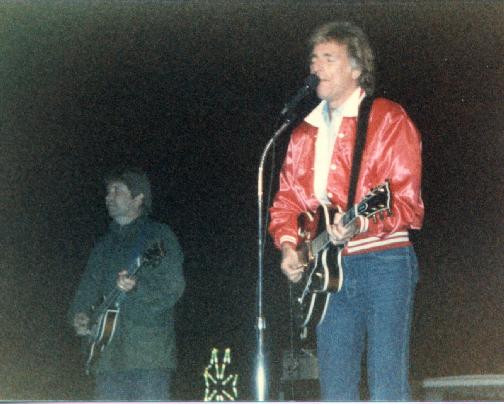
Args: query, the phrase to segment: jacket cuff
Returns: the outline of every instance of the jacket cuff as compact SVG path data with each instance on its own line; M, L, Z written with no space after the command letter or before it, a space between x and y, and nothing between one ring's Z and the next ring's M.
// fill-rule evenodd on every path
M281 247L283 243L288 243L292 244L294 248L297 246L297 242L298 242L297 238L292 236L286 235L282 236L281 236L279 240L279 246Z
M360 216L358 217L359 227L359 234L364 233L368 231L369 223L369 219L366 217Z

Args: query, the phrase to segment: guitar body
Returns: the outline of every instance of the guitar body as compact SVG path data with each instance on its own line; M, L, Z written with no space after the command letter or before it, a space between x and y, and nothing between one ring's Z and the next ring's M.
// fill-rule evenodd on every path
M297 302L298 307L294 311L294 319L297 326L298 327L304 330L313 328L323 321L326 311L330 296L330 293L311 293L306 295L305 299Z
M92 326L91 331L91 335L89 336L88 347L88 353L85 368L86 374L89 374L91 367L108 344L112 341L116 328L119 313L119 309L107 309L104 314L99 317L97 323Z
M338 256L343 246L337 246L331 243L328 237L322 241L324 245L320 248L315 248L311 236L304 235L304 241L297 251L301 262L306 269L303 278L309 287L310 291L315 293L328 291L330 292L339 290L341 286L340 283L342 274L341 269L338 264ZM320 216L320 211L324 211L324 207L320 207L317 216ZM325 230L319 230L318 233L323 234ZM332 209L326 208L330 211Z
M329 292L336 292L341 289L343 276L342 269L339 263L339 255L342 248L329 242L329 239L325 240L322 248L314 250L312 240L313 234L324 234L323 228L325 221L320 219L325 215L324 209L328 209L329 217L334 216L332 209L325 207L320 207L315 216L307 215L301 215L299 220L300 228L300 234L304 241L298 249L300 260L306 268L301 280L291 286L296 297L293 303L293 312L295 324L300 328L315 327L323 320L329 298ZM318 230L313 231L315 225Z
M117 286L105 297L103 301L98 307L94 309L90 319L91 328L87 336L87 359L85 365L85 373L89 374L91 368L101 353L112 340L115 332L120 311L120 297L123 293ZM137 267L132 271L130 271L130 277L137 275L139 271L146 267L153 266L157 266L165 255L165 249L162 240L155 243L148 249L139 258Z
M324 318L331 293L340 291L343 284L343 271L341 253L345 245L335 245L331 243L327 231L327 227L332 224L335 211L327 206L321 206L315 213L307 212L301 214L298 221L299 229L299 235L303 241L297 251L301 262L305 268L303 276L299 282L290 284L294 297L291 302L293 311L294 323L303 330L301 335L305 337L307 328L318 325ZM350 224L359 216L376 219L375 215L379 213L382 218L384 210L391 215L391 199L389 182L385 181L367 194L360 203L354 206L343 214L342 221L344 225Z

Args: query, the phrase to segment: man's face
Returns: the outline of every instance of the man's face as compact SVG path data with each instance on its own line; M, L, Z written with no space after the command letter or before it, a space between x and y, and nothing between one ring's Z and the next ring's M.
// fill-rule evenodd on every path
M320 99L328 101L331 107L336 108L340 106L353 92L358 86L358 79L360 75L360 70L352 67L351 61L348 55L347 46L334 41L320 43L315 45L312 51L310 65L310 72L318 76L320 82L317 88L317 94Z
M120 221L126 219L134 219L139 216L141 203L144 194L137 195L134 199L132 196L131 192L125 184L121 182L112 182L107 185L106 206L110 217L117 221Z

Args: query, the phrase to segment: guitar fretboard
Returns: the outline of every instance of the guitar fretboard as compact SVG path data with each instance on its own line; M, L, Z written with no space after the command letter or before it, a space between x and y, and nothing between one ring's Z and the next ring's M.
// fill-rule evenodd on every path
M342 220L342 224L346 226L351 223L360 215L366 217L370 217L376 215L376 214L385 210L390 210L390 197L389 182L387 179L385 182L374 189L364 197L364 199L358 204L351 207L348 211L343 214ZM330 241L327 231L323 231L311 241L311 250L314 255L318 254Z
M330 241L329 235L327 231L323 231L312 241L311 245L313 254L315 255L325 247ZM343 216L342 222L345 226L349 224L355 220L356 216L356 211L355 207L346 212Z
M144 254L137 259L137 264L131 272L130 270L129 276L133 277L144 267L149 265L153 265L155 260L165 255L163 243L156 243L153 247L149 248ZM106 311L112 307L117 303L119 298L124 292L122 291L116 286L105 298L103 302L94 310L92 316L91 315L92 322L96 322Z

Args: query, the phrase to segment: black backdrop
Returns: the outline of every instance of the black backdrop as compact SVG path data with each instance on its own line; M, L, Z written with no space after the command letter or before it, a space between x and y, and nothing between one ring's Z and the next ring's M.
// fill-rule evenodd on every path
M335 19L350 19L366 29L377 54L378 93L403 104L423 133L425 226L416 243L422 275L417 297L412 346L412 377L417 383L426 377L474 373L504 373L502 299L502 222L501 218L504 78L502 50L504 46L503 1L435 1L429 2L383 1L169 2L5 1L0 4L1 221L1 278L0 399L88 400L90 383L82 380L77 342L65 322L65 313L92 244L107 225L101 180L103 173L117 164L127 162L145 167L153 180L155 217L170 224L179 236L186 255L187 292L178 307L179 365L175 387L176 399L193 400L203 399L203 370L210 357L210 349L231 347L234 370L240 374L240 399L251 398L251 367L254 356L255 292L257 273L257 165L262 149L276 128L279 109L307 75L306 37L318 24ZM279 352L288 345L287 287L278 270L278 256L269 242L266 249L265 309L267 315L273 391L278 387ZM280 139L276 153L280 159L289 136Z

